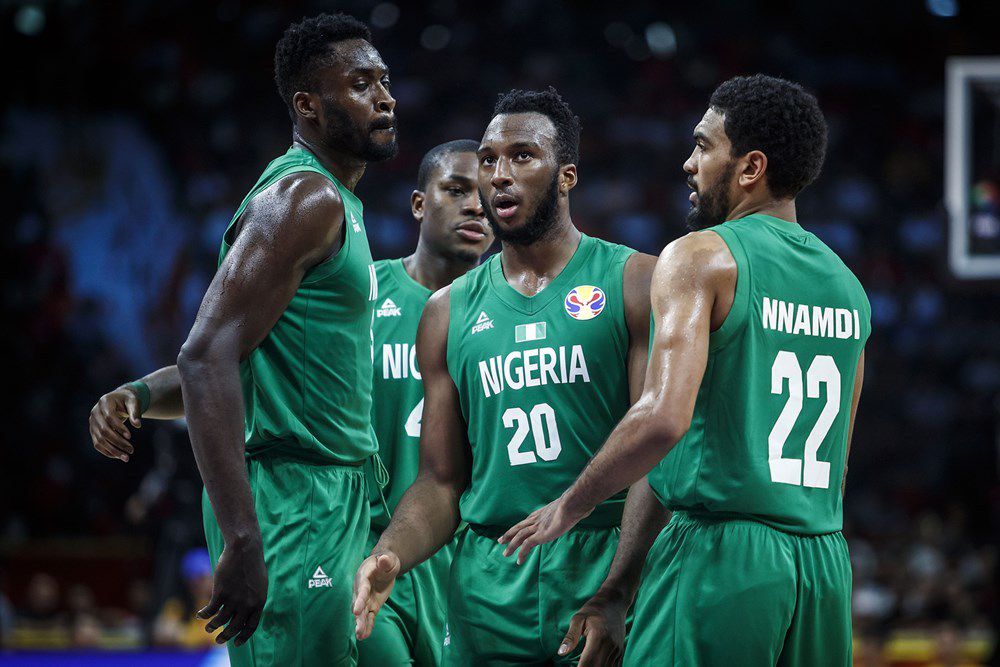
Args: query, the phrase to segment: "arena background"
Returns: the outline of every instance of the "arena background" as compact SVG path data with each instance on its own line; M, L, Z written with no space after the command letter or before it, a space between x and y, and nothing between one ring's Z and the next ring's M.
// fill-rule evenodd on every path
M574 220L584 231L654 253L682 233L688 194L681 167L712 88L731 75L761 71L797 80L816 92L830 124L830 147L822 177L799 197L799 219L843 256L869 292L874 322L847 486L846 527L853 557L857 664L976 664L991 657L997 616L995 567L1000 495L997 480L997 397L1000 386L1000 282L959 280L948 264L949 217L945 203L946 62L949 57L1000 54L998 4L957 0L870 2L575 3L516 0L491 5L440 0L425 5L361 2L101 2L0 2L0 48L5 55L0 170L5 215L4 352L8 389L4 443L0 451L0 660L12 663L136 664L178 664L214 660L190 615L209 584L198 506L200 484L183 423L145 421L129 464L103 458L92 449L86 425L89 408L103 392L175 359L213 270L224 225L265 164L290 143L289 121L272 82L273 45L289 22L320 11L344 10L372 23L376 45L393 71L401 150L396 160L371 166L358 187L377 258L409 254L418 234L407 204L422 152L445 139L480 138L499 91L555 85L583 120L579 185L571 197ZM1000 97L988 86L977 103L982 121L967 143L977 157L969 197L977 215L972 252L1000 248Z

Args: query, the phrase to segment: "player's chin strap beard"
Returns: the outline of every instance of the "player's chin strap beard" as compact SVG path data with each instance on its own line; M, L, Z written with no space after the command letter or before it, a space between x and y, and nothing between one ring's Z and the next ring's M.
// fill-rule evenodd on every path
M558 203L558 180L559 174L558 169L553 177L550 185L545 194L538 204L534 212L519 229L511 230L504 230L498 223L490 206L484 206L484 212L496 238L505 244L525 246L533 244L545 238L554 228ZM482 191L480 189L480 197L485 201Z

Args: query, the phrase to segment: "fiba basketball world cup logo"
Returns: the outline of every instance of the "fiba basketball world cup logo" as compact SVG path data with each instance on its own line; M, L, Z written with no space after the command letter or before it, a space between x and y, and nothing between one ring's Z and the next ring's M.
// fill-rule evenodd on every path
M604 309L606 302L605 293L600 288L589 285L580 285L570 290L565 299L564 303L567 314L571 317L578 320L589 320L599 315Z

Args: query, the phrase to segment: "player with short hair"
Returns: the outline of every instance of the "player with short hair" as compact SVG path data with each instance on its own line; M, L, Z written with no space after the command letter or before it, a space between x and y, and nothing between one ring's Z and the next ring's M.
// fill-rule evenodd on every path
M419 165L417 188L411 195L411 211L421 228L416 251L407 257L374 262L380 291L373 328L375 345L372 412L372 424L379 443L379 454L387 470L385 487L372 483L370 548L374 547L403 494L417 476L424 392L416 356L416 337L420 316L431 294L477 266L492 242L493 234L485 219L477 188L477 141L459 140L441 144L428 151ZM412 664L425 666L440 665L445 622L446 588L454 545L453 541L422 563L400 577L369 638L359 644L359 664L363 667L387 667Z
M684 166L692 190L691 233L668 245L657 263L652 289L655 330L644 392L574 484L557 499L512 527L501 539L522 558L535 546L554 540L600 507L600 503L647 474L658 501L675 513L648 553L625 661L629 665L670 664L697 665L849 665L851 661L851 565L842 530L842 492L855 414L863 381L864 347L870 332L870 305L860 282L830 248L797 223L795 197L821 173L828 129L815 97L796 84L770 76L735 77L718 86L694 132L695 148ZM620 548L649 536L626 530Z
M387 70L364 23L344 14L324 14L290 25L277 45L274 80L293 122L292 147L270 163L237 210L223 238L219 266L175 367L162 369L123 391L132 396L103 397L91 414L91 433L98 450L126 461L133 450L123 416L138 427L140 415L166 417L179 411L187 418L193 449L205 484L204 525L215 569L213 597L199 615L209 619L208 632L225 625L216 641L230 641L229 656L235 665L310 664L354 664L357 656L350 611L350 581L362 557L369 528L368 490L363 466L378 450L370 425L373 345L371 332L378 286L363 222L362 202L352 193L368 162L390 159L397 152L394 107Z
M577 182L579 121L554 89L541 92L514 90L500 98L479 149L478 188L491 226L502 243L501 252L429 298L417 335L417 353L424 382L425 397L418 478L402 497L393 518L357 574L355 606L358 638L365 638L398 577L446 545L462 519L470 524L459 538L451 570L443 664L575 662L578 656L555 650L573 612L589 599L604 614L625 616L624 606L609 602L623 581L636 579L645 553L613 560L625 496L622 492L596 509L587 522L519 567L505 559L497 539L515 518L552 499L553 491L576 477L639 392L645 368L649 321L649 283L654 257L584 235L572 224L568 194ZM595 616L587 634L586 653L612 659L621 649L623 637L609 632ZM652 511L645 523L663 525L663 511L653 503L642 503Z

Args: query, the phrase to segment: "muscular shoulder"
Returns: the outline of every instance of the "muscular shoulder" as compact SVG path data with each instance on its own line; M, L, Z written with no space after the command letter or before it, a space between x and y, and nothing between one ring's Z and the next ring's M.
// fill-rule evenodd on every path
M623 295L626 311L626 316L630 322L647 324L650 310L650 290L652 278L657 261L657 257L644 253L634 252L626 261L623 274Z
M735 279L737 268L735 260L727 245L720 235L710 230L689 233L667 245L661 253L657 262L656 272L658 276L668 276L671 280L699 284L725 282Z
M445 332L450 318L450 303L451 285L442 288L434 292L430 297L424 308L422 319L427 321L429 326L438 327L442 325Z
M244 215L243 229L252 225L265 230L270 229L288 234L300 234L314 237L337 236L344 219L344 206L339 190L329 179L315 172L296 172L280 179L264 190L251 201Z

